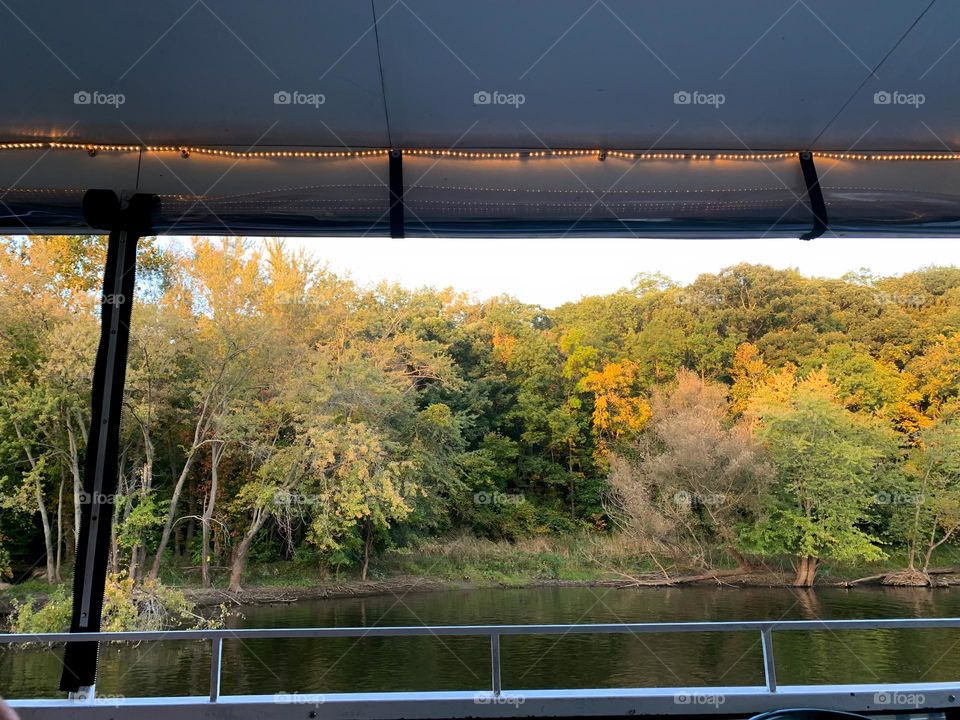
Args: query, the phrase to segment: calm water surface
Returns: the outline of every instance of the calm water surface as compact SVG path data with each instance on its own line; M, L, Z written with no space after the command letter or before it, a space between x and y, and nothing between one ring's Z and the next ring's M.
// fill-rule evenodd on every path
M680 588L664 589L553 588L516 590L501 589L398 594L381 597L313 601L245 608L242 617L231 619L230 627L372 626L377 625L559 623L942 617L960 616L960 589L827 589L810 592L782 589ZM489 685L489 643L485 638L419 638L315 639L224 641L223 693L324 693L350 691L488 689ZM761 651L756 633L686 634L508 637L502 639L503 688L624 687L706 685L754 685L762 683ZM774 634L779 683L930 681L960 680L960 630L887 631ZM102 645L98 695L202 695L208 692L210 644L164 641L134 647ZM8 697L53 696L58 681L62 649L0 650L0 694Z

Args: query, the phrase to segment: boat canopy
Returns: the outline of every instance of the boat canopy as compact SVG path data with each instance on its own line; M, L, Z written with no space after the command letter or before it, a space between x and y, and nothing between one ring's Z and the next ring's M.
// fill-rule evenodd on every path
M0 110L0 233L92 233L80 206L86 189L111 189L122 197L148 193L161 199L154 231L168 234L526 236L749 237L776 236L958 236L960 227L960 96L956 87L960 62L960 4L943 0L680 0L653 3L630 0L290 0L279 4L244 0L166 0L161 3L45 3L0 1L3 106Z

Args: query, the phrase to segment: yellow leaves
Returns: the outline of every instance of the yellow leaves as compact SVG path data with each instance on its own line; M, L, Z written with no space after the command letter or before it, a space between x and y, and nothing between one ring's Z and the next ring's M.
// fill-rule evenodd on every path
M498 360L504 363L508 363L513 355L517 340L517 338L506 333L499 328L495 328L493 333L492 340L492 345L494 349L494 353Z
M833 400L837 400L838 392L836 387L830 380L826 369L813 370L796 385L801 389L805 391L810 391L822 394L829 397Z
M264 285L261 253L251 251L247 243L240 238L222 238L217 241L207 238L192 238L192 255L181 260L182 274L189 286L185 301L193 303L201 302L201 311L208 317L216 318L218 327L235 322L240 318L248 315L263 301Z
M927 349L924 354L914 359L909 368L918 376L922 378L919 388L931 414L938 415L946 403L957 395L957 388L960 384L960 332L949 337L942 335L938 338L936 344Z
M739 345L735 352L731 367L731 375L733 379L733 384L730 391L731 401L731 410L736 416L746 411L752 396L760 384L764 382L769 371L767 366L757 347L751 343L746 342Z
M775 372L770 373L755 384L753 388L753 392L744 399L745 406L744 413L752 415L762 415L765 408L784 404L788 401L797 386L798 381L795 366L789 365Z
M735 380L751 378L756 378L763 377L767 371L767 366L757 347L753 344L749 342L744 342L739 345L735 352L732 365L731 374Z
M648 401L640 394L637 386L640 370L636 364L627 358L618 362L608 363L599 371L589 371L579 383L581 389L594 394L595 398L592 422L595 433L603 440L617 440L629 435L634 435L643 430L650 418L650 407Z
M908 436L913 436L934 424L934 420L925 415L906 399L895 403L890 412L894 428Z

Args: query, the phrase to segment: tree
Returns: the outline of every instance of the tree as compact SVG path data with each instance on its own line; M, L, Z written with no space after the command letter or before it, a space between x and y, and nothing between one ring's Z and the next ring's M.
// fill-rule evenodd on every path
M912 492L893 495L888 498L891 502L895 502L908 517L907 549L908 553L908 571L914 572L918 563L920 572L927 574L935 551L953 538L960 529L960 421L951 417L921 432L919 447L913 450L910 468L913 477Z
M747 564L740 551L739 533L742 527L756 519L759 503L771 480L772 469L745 422L731 421L725 387L705 381L689 371L679 371L674 386L655 390L652 402L652 417L647 432L632 446L623 450L621 458L632 462L632 471L617 466L610 478L612 493L629 525L642 528L652 513L658 514L654 529L661 533L670 526L676 535L675 546L693 552L700 565L713 565L709 549L718 544L740 566Z
M258 365L252 353L264 347L264 335L256 330L256 311L261 300L262 286L259 253L250 253L242 240L224 239L217 243L195 238L192 254L181 260L181 286L176 288L173 299L182 313L198 313L196 328L189 336L189 344L183 343L179 351L190 354L193 367L191 405L187 410L193 421L192 437L184 447L184 459L172 493L168 511L149 576L152 580L158 576L161 561L171 536L183 487L202 449L210 447L210 480L201 518L201 562L204 584L209 585L210 541L211 525L219 487L219 464L223 457L227 419L239 397L250 390L248 383L253 368Z
M626 359L619 362L608 363L599 371L590 371L584 376L579 385L581 389L594 395L592 422L594 431L603 443L610 443L636 436L644 428L650 417L650 408L646 398L639 394L638 381L639 368L631 361Z
M826 559L841 561L875 560L884 556L876 538L862 529L874 500L873 479L895 455L896 445L890 433L875 421L846 410L837 400L837 390L821 371L795 383L782 399L759 397L752 410L760 423L758 434L768 451L775 467L775 481L767 503L766 516L745 536L755 549L767 553L789 553L797 558L795 586L812 587L819 564Z

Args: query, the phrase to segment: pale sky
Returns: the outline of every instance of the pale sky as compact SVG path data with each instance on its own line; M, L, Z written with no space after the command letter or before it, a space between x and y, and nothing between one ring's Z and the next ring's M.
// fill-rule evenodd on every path
M474 239L288 238L288 247L304 247L318 260L340 274L347 274L364 286L387 278L409 288L424 286L447 287L469 292L482 300L505 292L525 302L551 307L589 295L608 293L629 285L633 276L641 272L660 272L681 283L689 283L702 273L714 272L739 262L762 263L778 268L796 267L807 276L836 277L865 267L880 275L899 274L930 265L960 265L960 239L850 239L822 238L808 242L792 239L732 240L654 240L579 238L549 239Z

